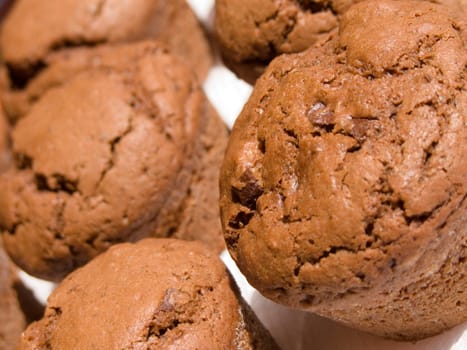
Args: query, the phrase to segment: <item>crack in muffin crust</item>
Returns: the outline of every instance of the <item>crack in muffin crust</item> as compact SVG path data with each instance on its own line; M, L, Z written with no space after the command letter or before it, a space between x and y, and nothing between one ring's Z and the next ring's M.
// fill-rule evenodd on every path
M364 0L320 0L316 1L300 0L217 0L215 12L215 30L225 62L232 70L242 78L253 84L263 72L269 61L280 54L300 52L318 43L337 30L341 18L352 5L362 2ZM451 10L453 14L460 16L467 13L467 3L463 0L419 0L442 4Z
M13 134L13 150L16 166L0 178L0 184L7 190L0 197L0 225L6 232L4 239L6 248L18 264L30 273L49 279L58 279L115 243L135 240L152 235L160 237L172 236L187 239L201 239L217 251L223 246L218 215L212 204L217 202L217 192L210 189L217 182L219 165L227 136L226 127L208 104L193 74L156 42L74 49L58 53L41 75L45 84L39 84L37 99L25 117L19 121ZM194 198L204 200L204 204L197 207Z
M170 239L146 239L133 244L122 244L112 247L85 266L66 277L49 298L45 316L33 324L24 332L19 349L58 349L62 348L97 349L119 349L124 350L181 348L186 349L209 349L256 350L278 349L273 339L242 299L238 289L215 252L196 242L189 242Z
M45 2L38 0L17 0L2 25L1 41L5 65L1 82L4 89L4 96L2 96L9 119L15 122L27 113L31 102L30 85L50 66L50 57L65 51L69 52L75 49L96 47L105 44L114 44L135 42L147 39L154 39L165 43L170 50L194 70L201 80L205 77L212 63L212 52L202 28L195 15L185 0L162 1L138 0L127 2L112 0L88 0L84 1L66 0L58 2ZM30 38L34 32L34 41Z

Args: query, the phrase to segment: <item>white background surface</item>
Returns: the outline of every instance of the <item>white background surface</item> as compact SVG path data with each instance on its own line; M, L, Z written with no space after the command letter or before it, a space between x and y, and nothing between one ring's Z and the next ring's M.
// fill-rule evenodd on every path
M467 350L467 322L438 336L414 343L397 342L386 340L345 327L336 323L308 313L292 310L273 303L264 298L248 284L246 280L237 269L227 252L223 252L222 258L234 276L242 291L243 296L252 307L264 324L271 332L283 350L306 350L310 349L327 350ZM238 79L218 60L204 84L205 91L211 101L230 128L240 112L252 89L250 85ZM209 29L212 22L214 0L187 0ZM30 277L22 272L22 277L33 290L40 300L44 302L54 285Z

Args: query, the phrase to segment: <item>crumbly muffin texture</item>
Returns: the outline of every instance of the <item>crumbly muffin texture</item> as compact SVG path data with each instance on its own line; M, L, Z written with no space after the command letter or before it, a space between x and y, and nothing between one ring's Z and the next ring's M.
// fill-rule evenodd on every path
M113 244L124 241L132 241L148 236L202 239L218 252L223 246L217 203L218 171L227 137L226 128L209 105L192 73L161 45L155 42L137 43L60 52L41 75L35 100L26 116L17 123L12 134L15 165L0 177L0 224L6 249L15 262L29 273L49 280L58 280ZM202 200L204 205L195 205Z
M225 55L237 62L252 60L268 61L280 53L289 53L303 51L336 28L338 24L337 16L359 0L312 1L302 0L216 0L215 30Z
M467 249L467 154L466 29L464 20L452 17L445 8L426 2L365 1L354 6L342 17L339 32L320 44L300 54L282 56L274 60L258 82L250 99L234 126L221 173L221 215L228 248L248 280L267 297L286 305L315 312L372 333L397 339L417 339L438 333L467 319L467 284L465 260Z
M327 37L331 33L338 28L341 17L351 6L364 0L320 0L316 1L304 0L216 0L215 17L215 31L226 63L231 68L242 78L252 83L258 78L269 61L280 54L301 52ZM435 3L440 3L450 8L457 14L467 14L467 2L463 0L428 0Z
M94 46L106 43L131 42L146 39L156 39L167 44L171 51L196 71L199 78L205 77L212 63L212 56L210 47L204 33L193 12L185 0L164 1L160 0L140 0L130 1L110 0L106 1L96 0L65 0L59 1L17 0L3 23L0 40L3 59L6 66L6 73L3 79L5 89L3 98L9 119L15 121L24 115L24 108L15 98L48 64L49 55L62 50L75 47Z
M30 326L23 335L19 349L171 349L194 349L271 350L278 349L271 337L243 302L225 267L216 255L198 243L164 239L147 239L134 244L123 244L115 246L66 278L50 296L44 318Z

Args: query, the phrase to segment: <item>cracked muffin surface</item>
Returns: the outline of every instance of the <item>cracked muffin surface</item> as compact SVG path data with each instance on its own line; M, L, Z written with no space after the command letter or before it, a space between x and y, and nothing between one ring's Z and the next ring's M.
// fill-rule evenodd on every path
M268 61L280 53L290 53L304 50L336 28L338 23L337 16L358 0L317 1L283 0L216 0L216 6L215 29L224 53L236 62L252 60Z
M368 1L354 6L343 16L339 32L323 43L300 54L282 56L274 60L258 82L251 97L234 126L221 173L221 216L228 249L251 284L266 296L283 304L315 312L369 332L398 339L417 339L438 333L467 319L465 261L467 246L467 177L467 95L465 87L466 49L465 22L450 16L445 8L425 2Z
M364 0L253 0L216 0L215 17L215 31L226 63L241 77L252 83L257 79L271 59L283 53L295 53L303 51L319 41L324 39L338 27L341 16L353 5ZM457 14L462 13L467 14L467 2L463 0L428 0L448 6Z
M20 349L175 349L198 349L267 350L278 349L271 337L244 303L227 270L215 253L196 242L188 242L166 239L147 239L134 244L123 244L115 246L66 278L51 295L43 319L31 325L23 334Z
M60 53L55 62L43 73L46 81L27 115L17 123L12 134L12 150L16 165L0 177L0 187L4 190L0 196L0 225L4 231L3 239L8 253L18 265L31 274L47 279L57 280L115 243L135 240L149 236L202 239L218 252L223 246L217 207L217 193L218 170L227 136L226 128L207 101L191 71L155 41L142 43L74 50ZM205 206L196 206L197 200L204 200Z
M106 43L132 42L144 39L155 39L166 43L170 50L195 71L200 79L205 77L212 63L211 49L203 31L195 15L185 0L162 1L146 0L127 1L113 0L65 0L59 1L17 0L2 25L1 43L3 59L6 66L6 74L2 81L6 89L3 98L10 120L18 120L24 113L25 106L19 102L17 97L36 75L48 65L48 55L71 47L94 46Z

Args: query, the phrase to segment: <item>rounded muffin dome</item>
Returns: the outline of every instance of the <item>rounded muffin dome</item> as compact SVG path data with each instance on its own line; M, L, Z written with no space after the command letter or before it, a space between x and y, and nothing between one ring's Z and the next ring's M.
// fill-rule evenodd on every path
M184 0L161 1L157 0L135 0L131 1L111 0L104 1L94 0L63 0L58 2L35 0L16 0L5 20L1 36L2 52L5 62L14 70L23 70L28 73L43 62L49 53L68 47L134 41L144 39L156 39L166 42L177 55L190 57L201 76L205 75L211 61L209 55L209 47L202 30L194 14Z
M286 53L295 53L303 51L324 39L339 27L342 17L351 6L365 0L320 0L316 1L304 0L283 0L279 1L263 0L217 0L215 10L215 31L225 63L242 78L253 84L271 60L277 56ZM467 0L421 0L444 5L451 10L453 14L464 17L467 13Z
M121 244L113 247L80 269L67 276L51 295L43 319L29 326L23 334L19 350L40 348L67 349L188 349L274 350L278 349L271 337L242 299L228 272L216 254L197 242L189 242L170 239L147 239L134 244Z
M366 331L393 338L414 339L438 333L467 319L465 263L467 231L466 199L467 139L467 95L465 87L466 59L465 23L450 16L445 8L425 2L367 1L354 6L343 16L339 32L324 43L300 54L282 56L274 60L257 84L249 101L234 126L221 173L221 208L224 231L229 250L250 282L264 295L283 304L316 312Z
M2 82L6 88L2 97L10 120L15 121L21 118L27 111L30 101L26 98L30 91L30 85L50 63L51 56L58 52L75 48L92 47L104 44L128 43L146 39L164 42L173 54L177 56L195 71L200 79L205 78L212 63L212 55L210 47L202 28L195 15L185 0L162 1L158 0L109 0L105 1L95 0L69 0L53 1L31 0L16 0L4 20L0 37L2 56L7 73Z
M102 46L91 49L78 49L61 54L42 75L48 83L26 116L17 123L12 134L15 166L0 177L0 226L6 231L3 237L6 249L15 262L29 273L47 279L58 280L115 243L136 240L147 236L201 239L218 251L223 245L217 206L218 192L211 190L217 184L218 172L227 132L219 118L212 110L192 73L162 46L154 41L116 46Z

